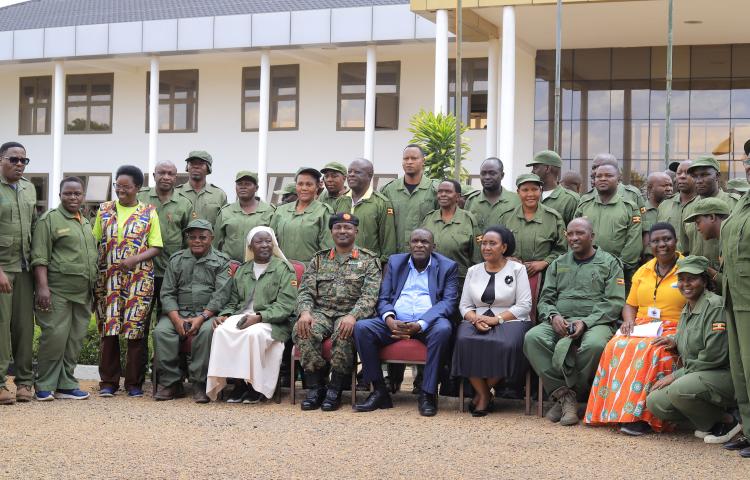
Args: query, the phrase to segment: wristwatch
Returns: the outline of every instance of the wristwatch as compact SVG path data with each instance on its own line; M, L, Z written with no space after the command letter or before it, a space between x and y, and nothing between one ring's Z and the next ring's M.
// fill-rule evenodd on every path
M208 320L212 315L207 314L204 312L202 312L198 315L201 316L204 320L204 321Z

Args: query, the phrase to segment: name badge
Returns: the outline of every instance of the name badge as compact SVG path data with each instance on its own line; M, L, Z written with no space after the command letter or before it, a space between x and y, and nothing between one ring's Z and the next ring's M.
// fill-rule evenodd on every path
M649 307L648 309L648 313L647 313L649 317L656 320L660 319L661 314L661 310L659 308L653 307Z

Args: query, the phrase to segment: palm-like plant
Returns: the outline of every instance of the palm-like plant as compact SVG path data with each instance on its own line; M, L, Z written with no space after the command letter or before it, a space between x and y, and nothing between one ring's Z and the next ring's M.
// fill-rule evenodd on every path
M422 110L410 119L411 128L407 129L414 135L410 142L421 146L425 153L425 173L429 178L436 179L453 178L455 169L456 123L456 117L451 114L437 114ZM467 129L466 125L461 124L461 162L466 161L466 155L470 150L470 146L463 134ZM461 166L461 180L465 182L469 175L468 171Z

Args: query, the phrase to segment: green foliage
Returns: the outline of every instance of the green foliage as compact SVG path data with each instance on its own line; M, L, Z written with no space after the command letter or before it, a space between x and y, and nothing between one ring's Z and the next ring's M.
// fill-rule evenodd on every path
M425 152L425 172L428 177L434 179L454 178L456 146L456 116L449 114L445 115L421 110L410 119L411 126L408 130L414 135L410 142L421 146ZM469 176L469 172L462 166L470 149L467 139L463 135L467 129L466 125L461 124L461 181L465 182Z

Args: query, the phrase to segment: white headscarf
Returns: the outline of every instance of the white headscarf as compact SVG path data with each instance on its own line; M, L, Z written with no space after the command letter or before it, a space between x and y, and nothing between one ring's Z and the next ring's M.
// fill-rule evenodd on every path
M273 255L283 260L288 263L287 259L280 248L274 232L270 227L264 226L256 226L247 234L246 243L245 262L254 261L254 254L251 247L251 241L256 234L262 232L267 233L271 236L273 245Z

